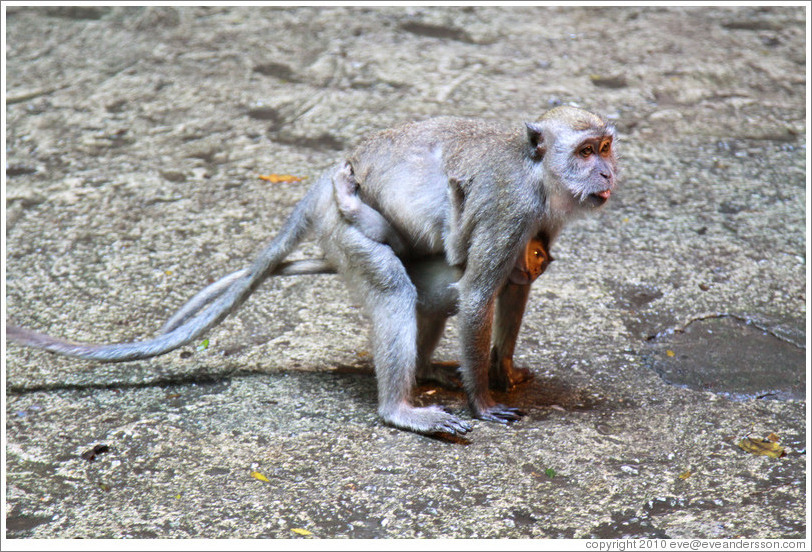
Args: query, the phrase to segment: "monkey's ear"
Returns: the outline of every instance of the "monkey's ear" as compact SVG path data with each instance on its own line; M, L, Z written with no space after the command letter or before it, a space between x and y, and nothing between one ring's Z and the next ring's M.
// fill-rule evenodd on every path
M525 122L529 144L531 148L531 156L534 160L539 161L543 159L546 149L544 145L543 132L543 126L539 123Z

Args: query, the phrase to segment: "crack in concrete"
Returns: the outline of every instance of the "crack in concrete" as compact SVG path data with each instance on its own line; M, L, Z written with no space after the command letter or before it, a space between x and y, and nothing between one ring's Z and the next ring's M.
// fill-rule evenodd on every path
M160 377L147 381L134 382L80 383L59 383L32 385L8 385L7 394L13 396L21 396L41 392L100 390L131 389L146 389L197 384L202 385L209 385L231 380L237 377L253 374L251 372L237 371L218 374L188 374Z
M688 327L695 322L700 322L705 320L730 318L740 322L746 325L754 327L766 333L779 340L794 346L805 351L806 346L788 337L779 334L768 327L748 317L736 314L724 312L712 312L710 313L704 313L690 317L684 323L648 336L646 337L646 341L653 341L668 335L672 335L676 333L684 333Z

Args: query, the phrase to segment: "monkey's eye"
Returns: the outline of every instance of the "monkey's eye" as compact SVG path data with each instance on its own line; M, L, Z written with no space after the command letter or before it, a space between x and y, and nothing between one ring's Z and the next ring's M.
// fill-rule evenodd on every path
M609 154L611 150L611 143L608 141L601 143L600 151L601 155L605 156Z
M543 255L541 251L542 250L536 249L533 252L534 256L537 258L541 258Z
M579 153L582 157L586 158L593 154L594 150L592 146L590 145L589 145L582 148Z

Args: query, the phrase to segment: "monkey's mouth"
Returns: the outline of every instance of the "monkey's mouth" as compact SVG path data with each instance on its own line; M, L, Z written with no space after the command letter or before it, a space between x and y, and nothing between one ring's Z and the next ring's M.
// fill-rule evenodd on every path
M589 197L592 202L597 206L603 205L609 198L611 194L611 189L607 189L602 191L590 194Z

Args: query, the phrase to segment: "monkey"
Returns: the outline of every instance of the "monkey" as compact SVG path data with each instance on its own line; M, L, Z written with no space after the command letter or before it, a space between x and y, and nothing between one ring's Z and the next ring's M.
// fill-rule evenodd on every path
M459 311L457 320L461 343L461 375L470 409L476 418L505 423L519 418L515 410L494 402L489 393L489 353L494 316L504 316L505 310L499 307L498 293L528 237L543 231L553 241L570 219L604 205L615 188L617 167L614 151L615 130L606 120L578 108L562 107L550 111L537 122L525 124L525 132L497 132L489 123L434 120L386 131L360 145L349 158L363 199L393 224L398 232L412 238L412 251L444 251L449 264L466 266L458 283ZM451 175L458 181L463 204L457 217L450 208L444 184ZM420 414L411 410L397 413L400 418L419 418ZM380 371L398 377L409 371ZM387 397L403 396L402 387ZM407 205L407 217L397 215ZM435 334L434 328L426 328L425 335ZM513 331L506 322L505 337ZM420 151L420 162L413 161Z
M568 221L606 205L617 184L616 133L613 125L597 114L573 106L559 106L521 127L473 119L442 117L405 124L377 133L362 141L345 160L352 168L361 200L381 214L408 243L406 253L410 259L442 254L449 265L461 267L462 273L456 284L461 363L460 374L469 409L475 419L508 424L522 417L517 409L494 402L488 386L492 330L505 324L505 336L514 331L499 305L499 295L530 238L543 232L552 244ZM344 166L340 163L327 169L295 207L275 238L260 253L250 268L206 308L168 333L141 342L106 345L52 343L34 331L7 326L7 337L12 341L69 356L113 362L158 356L188 343L215 326L245 301L309 233L315 236L325 256L362 303L371 324L371 339L378 390L378 413L384 423L413 432L464 434L473 428L472 424L436 406L415 407L411 401L418 361L418 331L428 339L436 339L436 326L418 328L417 291L402 260L387 244L371 239L342 217L332 192L332 179ZM462 208L454 215L448 191L450 178L458 180ZM520 298L524 303L530 286L522 286Z

